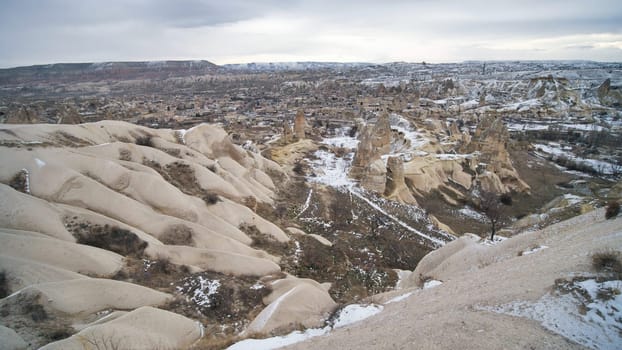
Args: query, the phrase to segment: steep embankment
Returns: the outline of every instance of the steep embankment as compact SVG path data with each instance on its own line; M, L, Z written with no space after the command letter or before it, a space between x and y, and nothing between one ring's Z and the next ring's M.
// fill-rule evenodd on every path
M443 281L442 285L429 289L408 289L374 297L373 302L386 304L381 313L355 325L334 330L328 336L318 337L290 347L297 349L355 348L376 349L398 348L419 349L527 349L532 348L565 349L589 347L593 348L614 349L620 344L620 312L610 306L620 306L620 274L596 267L593 262L593 255L622 247L622 219L605 220L603 210L596 210L538 231L519 235L492 246L485 246L468 237L464 237L443 247L424 258L412 277L411 286L419 285L428 278ZM398 302L386 303L400 293L408 296Z

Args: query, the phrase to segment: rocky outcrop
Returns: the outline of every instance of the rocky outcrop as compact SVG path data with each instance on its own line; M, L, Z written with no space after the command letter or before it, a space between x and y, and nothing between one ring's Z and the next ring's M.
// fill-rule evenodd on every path
M356 152L350 172L351 177L359 181L361 186L366 189L382 193L384 192L386 169L378 151L372 144L372 136L373 129L369 128L365 128L361 134L359 145Z
M415 199L412 195L405 182L403 161L401 157L389 157L387 161L386 172L386 182L384 195L388 198L409 204L416 205L417 203Z
M285 120L283 123L283 135L281 141L284 144L288 144L292 142L293 140L293 131L290 124L289 125L289 121Z
M478 164L485 164L485 169L479 172L476 180L479 180L481 185L484 190L504 193L512 191L517 192L527 192L531 189L520 177L513 165L508 150L509 134L501 118L496 117L492 115L488 115L481 120L470 142L466 147L466 152L471 153L478 152Z
M79 124L84 122L82 117L74 107L70 106L63 106L58 109L57 114L57 124Z
M386 176L386 166L380 157L385 154L389 153L391 149L391 141L392 133L388 114L384 112L373 126L368 125L359 128L362 130L359 136L359 145L355 154L350 173L351 177L359 181L362 187L369 190L381 193L385 192Z
M321 326L328 315L336 309L337 305L328 294L326 286L309 279L300 279L289 275L287 278L271 282L273 292L264 299L266 306L251 323L246 330L247 334L257 333L288 332L300 326L308 328Z
M390 152L392 132L388 113L382 113L377 119L376 123L373 128L371 135L371 144L375 152L381 155L386 154Z
M296 140L301 140L305 139L305 131L306 121L304 113L302 110L299 110L296 115L294 122L294 136Z
M618 107L622 105L622 91L616 86L611 86L611 79L607 78L599 87L597 91L597 95L599 100L601 104L607 106Z
M29 107L19 107L9 111L8 116L5 118L4 123L9 124L33 124L42 122L40 116L40 112L33 109Z

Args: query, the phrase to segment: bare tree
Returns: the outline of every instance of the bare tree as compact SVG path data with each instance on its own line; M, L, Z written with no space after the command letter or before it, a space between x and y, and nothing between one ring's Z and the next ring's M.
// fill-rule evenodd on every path
M492 241L497 230L497 226L503 217L503 212L502 203L499 196L496 193L487 191L482 191L480 197L480 202L479 207L489 221L491 229L491 233L490 240Z

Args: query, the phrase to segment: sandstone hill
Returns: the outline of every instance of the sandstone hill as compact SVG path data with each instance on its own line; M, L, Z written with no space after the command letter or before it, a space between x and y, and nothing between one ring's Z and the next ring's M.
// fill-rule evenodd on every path
M4 125L0 131L2 142L0 176L0 254L3 294L0 303L2 325L12 342L31 348L64 349L86 346L114 348L182 348L192 346L204 336L229 325L230 331L268 332L293 324L315 327L336 307L324 284L283 274L279 265L280 257L254 247L253 242L270 242L275 246L288 244L291 235L250 209L273 204L276 189L274 181L287 181L287 176L277 164L231 143L227 133L215 126L200 125L189 130L154 130L122 122L107 122L72 125ZM226 320L233 314L242 319Z

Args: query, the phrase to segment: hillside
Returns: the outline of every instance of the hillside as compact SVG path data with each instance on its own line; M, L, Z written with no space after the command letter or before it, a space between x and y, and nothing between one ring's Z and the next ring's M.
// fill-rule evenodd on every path
M483 245L466 236L426 256L410 282L415 286L386 294L376 295L368 301L383 308L381 312L355 324L334 329L329 333L289 347L293 349L343 349L347 348L384 349L543 349L616 349L622 344L620 314L622 299L620 292L622 267L618 256L617 268L609 269L594 263L593 257L622 245L622 218L604 220L604 210L597 210L537 231L521 234L492 246ZM249 348L268 348L279 340L271 339L263 342L249 343ZM443 281L433 288L421 289L422 281L428 279Z
M153 62L113 62L91 63L62 63L0 69L0 85L47 83L57 84L71 82L81 82L107 80L159 79L164 79L172 77L182 77L194 75L202 75L212 73L220 68L216 65L207 61L157 61Z

